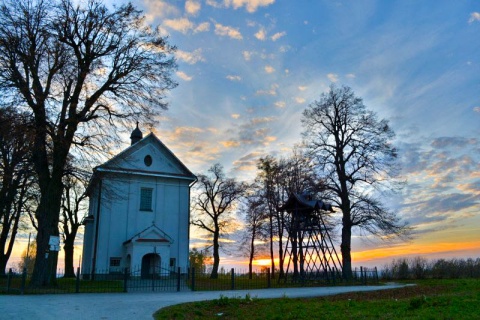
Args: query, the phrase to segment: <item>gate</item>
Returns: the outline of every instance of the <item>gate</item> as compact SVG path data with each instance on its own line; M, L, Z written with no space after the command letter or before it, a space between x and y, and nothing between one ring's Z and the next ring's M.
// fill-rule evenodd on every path
M167 291L171 292L178 291L189 291L188 282L188 275L186 271L181 268L163 267L151 260L148 264L142 262L142 266L135 267L125 273L126 281L125 280L126 291L130 292L153 291Z

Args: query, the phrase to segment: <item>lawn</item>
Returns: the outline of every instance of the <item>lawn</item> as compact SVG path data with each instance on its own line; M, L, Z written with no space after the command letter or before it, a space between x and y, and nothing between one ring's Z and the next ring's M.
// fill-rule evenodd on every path
M409 282L417 285L396 289L372 292L350 293L327 297L303 299L293 299L286 297L279 299L256 299L254 295L241 298L233 298L221 297L212 301L188 303L165 308L155 312L155 319L319 319L463 319L480 319L480 279L449 279L447 280L418 280Z

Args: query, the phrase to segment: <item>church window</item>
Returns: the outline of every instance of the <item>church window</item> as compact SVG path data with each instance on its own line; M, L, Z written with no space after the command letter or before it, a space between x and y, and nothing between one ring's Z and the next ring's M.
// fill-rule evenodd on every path
M120 263L121 259L120 257L111 257L110 260L110 267L120 267Z
M153 189L151 188L141 188L140 197L140 211L152 211L152 201Z
M144 162L147 167L151 166L152 162L153 161L151 156L149 155L147 155L146 157L145 155Z

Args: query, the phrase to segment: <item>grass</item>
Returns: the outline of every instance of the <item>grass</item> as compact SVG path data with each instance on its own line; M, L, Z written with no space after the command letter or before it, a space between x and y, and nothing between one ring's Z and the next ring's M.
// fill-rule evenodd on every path
M80 280L79 287L79 292L97 293L110 292L123 292L123 280L97 280L93 281L85 280ZM32 288L28 286L28 280L24 292L26 294L39 294L62 293L76 293L76 278L58 278L55 284L47 287ZM16 277L11 280L11 285L9 293L20 293L21 283L21 277ZM5 287L0 287L0 294L6 294L6 282L5 280Z
M478 308L480 304L480 279L450 279L446 280L422 280L410 281L417 285L396 289L358 293L350 293L327 297L291 299L287 297L267 300L253 298L248 295L244 298L234 298L222 297L212 301L188 303L169 307L157 311L154 315L155 319L301 319L325 318L330 319L479 319Z

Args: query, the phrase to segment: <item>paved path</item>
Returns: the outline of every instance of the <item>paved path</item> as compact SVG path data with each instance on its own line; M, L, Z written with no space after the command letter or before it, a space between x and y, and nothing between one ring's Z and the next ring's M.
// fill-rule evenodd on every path
M72 320L88 319L129 320L133 319L146 320L151 320L154 312L163 307L187 302L218 299L222 295L228 297L244 297L248 292L252 297L263 298L280 298L285 296L290 298L299 297L311 297L331 295L348 292L382 290L403 287L403 285L391 284L383 286L318 287L314 288L292 288L249 290L197 292L121 293L107 293L91 294L85 293L77 294L33 295L18 296L10 295L0 295L0 319L46 319L61 320L65 319Z

